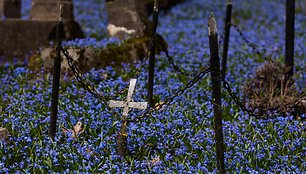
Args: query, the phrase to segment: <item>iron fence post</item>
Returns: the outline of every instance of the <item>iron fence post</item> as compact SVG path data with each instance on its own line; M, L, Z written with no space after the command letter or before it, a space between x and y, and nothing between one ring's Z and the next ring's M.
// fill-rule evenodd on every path
M211 68L212 90L212 101L214 113L214 127L216 146L217 165L219 174L225 174L224 153L223 133L222 124L222 118L221 97L221 86L220 65L218 47L217 25L216 21L214 16L212 12L211 14L208 21L209 42L210 48L210 60Z
M56 57L54 61L53 75L52 92L51 111L50 121L49 134L49 138L50 136L53 140L55 138L56 130L56 126L58 110L59 87L60 83L61 60L60 53L61 55L61 50L63 30L62 13L63 6L61 4L60 9L60 19L57 25L56 38L57 43L56 48Z

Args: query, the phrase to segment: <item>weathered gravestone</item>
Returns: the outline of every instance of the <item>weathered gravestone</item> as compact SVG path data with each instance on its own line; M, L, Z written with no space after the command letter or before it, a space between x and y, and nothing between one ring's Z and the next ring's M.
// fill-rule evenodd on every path
M148 16L148 8L153 8L152 0L106 0L106 7L108 15L108 20L109 24L107 28L111 37L118 37L120 40L126 40L119 45L111 45L101 48L86 47L84 48L73 48L67 49L70 55L78 66L81 72L84 73L93 68L99 69L99 68L111 65L120 66L124 61L124 63L136 61L145 57L152 37L152 25ZM30 61L30 69L35 70L34 66L38 64L42 66L50 72L52 72L53 64L53 60L55 57L55 48L45 48L39 53L41 54L32 56L34 61ZM162 5L162 9L167 9L179 2L183 2L185 0L162 0L160 5ZM64 58L61 65L62 71L60 72L66 72L70 69L65 59ZM162 50L158 44L156 52L157 54ZM36 18L32 12L32 19ZM41 65L42 61L43 65Z
M150 26L145 1L141 0L106 0L106 4L108 15L108 20L109 24L107 28L111 37L117 37L122 40L126 40L127 41L117 46L112 45L105 48L94 48L90 47L82 48L76 48L68 49L69 54L76 62L80 70L83 73L94 67L99 68L111 65L121 65L122 62L129 62L136 61L145 57L151 37ZM52 72L55 49L53 48L46 48L41 51L41 56L37 56L42 58L43 66L50 72ZM70 71L67 62L64 58L61 65L62 72ZM31 62L29 63L35 65L37 61ZM32 14L31 18L35 18L33 14Z
M109 24L107 28L110 36L114 36L122 39L133 38L138 37L136 38L142 37L146 35L151 34L150 29L151 27L148 21L148 14L153 12L154 0L106 0L106 4L108 15L108 20ZM159 0L158 3L159 9L165 10L169 10L173 6L186 0Z
M65 0L61 1L57 0L32 0L32 8L30 14L30 19L33 20L47 21L48 20L54 21L58 20L59 16L59 8L60 4L63 4L63 20L66 21L72 21L74 20L73 11L73 5L71 0Z
M146 8L146 3L142 0L106 0L106 4L108 15L108 21L109 23L107 28L110 36L114 36L123 39L133 38L138 37L136 38L142 37L144 36L148 26L147 27L148 21L148 16Z
M0 19L7 18L20 18L21 16L21 0L0 0Z
M18 58L23 59L26 54L41 47L49 45L51 40L55 40L56 26L59 16L59 1L55 0L33 0L32 3L31 16L31 20L11 19L9 14L6 19L7 20L1 21L0 19L0 56L4 56L4 60L9 60L13 58ZM80 27L77 22L73 21L73 11L72 4L71 0L63 1L65 13L64 14L64 39L82 38L83 34ZM14 7L15 3L7 3L4 7L4 12L7 9L14 9L18 7ZM0 2L4 2L9 0L0 0ZM20 2L16 5L19 6ZM20 14L20 7L19 12Z

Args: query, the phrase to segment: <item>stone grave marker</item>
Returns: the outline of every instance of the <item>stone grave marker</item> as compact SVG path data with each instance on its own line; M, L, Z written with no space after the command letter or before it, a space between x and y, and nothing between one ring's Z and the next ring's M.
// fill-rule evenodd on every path
M106 6L108 14L108 21L109 23L107 28L110 36L118 37L119 38L125 40L123 39L133 38L138 37L136 38L143 37L145 34L145 30L147 30L146 25L149 24L145 21L148 21L148 16L145 1L141 0L106 0Z
M4 18L20 18L21 16L21 0L0 0L0 20Z
M147 54L148 48L152 35L152 24L149 19L147 11L152 10L154 1L134 0L106 0L106 9L108 13L108 17L109 25L108 24L109 35L117 37L122 40L130 40L122 43L116 47L113 46L100 48L100 52L94 51L97 49L92 47L80 48L74 48L68 49L69 53L79 67L82 73L88 72L90 69L95 68L97 69L111 65L120 66L124 62L132 62L143 59ZM53 66L53 59L55 56L55 48L45 48L38 53L31 56L29 63L31 69L40 69L36 67L44 67L49 70L46 72L52 72ZM185 1L183 0L163 0L159 2L162 9L168 9L175 4ZM63 58L62 65L62 72L69 71L68 63ZM34 20L38 20L34 15L35 13L31 11L31 18ZM43 3L46 1L40 0L35 0L35 3ZM32 5L37 9L42 9L37 5ZM49 0L45 3L51 3L55 0ZM162 50L157 48L157 54ZM68 4L74 1L66 1ZM113 59L110 61L109 57Z
M31 20L12 19L13 15L7 15L5 20L0 19L0 56L4 56L4 60L10 60L13 58L24 59L26 54L27 54L31 51L34 51L41 47L49 46L51 40L55 40L56 30L56 25L59 19L59 1L55 0L33 0L32 3L31 15ZM73 14L73 5L71 0L63 0L64 8L64 39L68 40L78 38L83 38L84 36L78 23L74 21ZM0 14L6 14L7 9L17 9L20 17L20 8L14 7L20 5L14 5L17 3L21 4L21 0L0 0Z
M73 4L71 0L61 0L63 1L55 0L32 0L32 8L30 14L30 18L31 20L46 21L50 20L53 21L57 21L59 17L59 6L62 2L63 6L63 20L74 20L73 11Z

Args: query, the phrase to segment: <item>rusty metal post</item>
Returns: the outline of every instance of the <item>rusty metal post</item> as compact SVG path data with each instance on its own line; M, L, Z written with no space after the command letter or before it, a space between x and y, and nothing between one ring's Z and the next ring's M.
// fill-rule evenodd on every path
M294 67L294 35L295 17L295 0L286 0L286 31L285 42L286 40L285 47L285 64L288 68L289 66L288 76L292 76L293 75Z
M220 66L219 58L218 45L217 26L215 18L212 12L211 14L208 21L209 42L210 48L210 60L211 68L212 90L212 100L214 111L214 127L216 146L217 165L219 174L225 174L224 153L223 132L222 126L221 95L221 87Z
M63 7L64 6L60 5L60 19L57 26L56 37L57 41L56 50L56 57L54 61L53 77L52 92L51 111L50 123L49 132L49 136L53 139L54 139L56 132L56 126L58 110L59 87L60 81L61 60L60 53L61 55L61 48L63 33L62 11Z
M229 41L230 33L231 24L232 8L232 0L227 0L227 6L225 22L225 28L223 48L222 59L222 73L224 76L225 79L226 73L227 60L228 54Z
M154 105L153 91L154 85L154 77L155 59L156 39L156 32L158 24L158 0L155 0L155 2L153 12L153 37L155 37L155 39L153 39L153 44L150 51L149 64L148 82L148 102L150 107L153 107Z

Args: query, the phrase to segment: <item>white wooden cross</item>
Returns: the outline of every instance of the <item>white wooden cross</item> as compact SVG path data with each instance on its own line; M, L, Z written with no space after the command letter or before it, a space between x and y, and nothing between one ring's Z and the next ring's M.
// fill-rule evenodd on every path
M133 102L132 98L133 92L134 91L137 79L131 79L130 82L129 88L126 101L117 101L111 100L109 104L109 107L113 108L118 107L124 108L122 116L126 118L130 109L130 108L134 108L143 110L147 108L147 102Z

